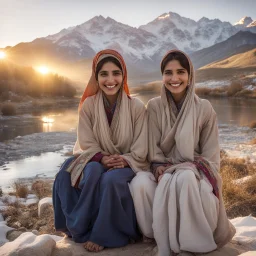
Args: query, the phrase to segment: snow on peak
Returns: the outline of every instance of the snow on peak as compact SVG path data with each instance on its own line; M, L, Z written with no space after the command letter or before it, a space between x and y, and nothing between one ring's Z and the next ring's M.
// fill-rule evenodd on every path
M171 16L170 15L168 12L168 14L164 14L158 17L157 19L160 20L165 19Z
M250 17L244 16L246 17L244 17L234 24L235 26L238 25L242 25L247 26L252 22L253 22L252 18Z
M229 22L223 22L218 19L209 19L205 17L201 18L197 23L195 20L180 16L178 13L168 12L170 13L165 13L160 16L153 21L145 25L140 26L140 28L149 32L153 34L164 42L171 42L179 47L179 49L189 52L192 52L204 48L208 47L216 43L222 42L237 32L237 28L233 27Z
M249 25L247 25L248 28L252 27L256 27L256 20L252 21Z

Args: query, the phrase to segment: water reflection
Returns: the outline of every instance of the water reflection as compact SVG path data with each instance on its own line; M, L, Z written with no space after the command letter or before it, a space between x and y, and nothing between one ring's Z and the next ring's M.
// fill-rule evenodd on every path
M10 140L18 136L23 136L34 133L48 132L63 131L67 131L76 130L78 119L77 109L72 110L65 110L61 112L59 111L43 112L39 114L32 115L28 115L13 117L3 117L0 121L0 142ZM48 120L54 120L54 122L44 122L47 120L44 118L48 118Z
M53 124L51 123L43 123L43 132L52 132L52 128Z

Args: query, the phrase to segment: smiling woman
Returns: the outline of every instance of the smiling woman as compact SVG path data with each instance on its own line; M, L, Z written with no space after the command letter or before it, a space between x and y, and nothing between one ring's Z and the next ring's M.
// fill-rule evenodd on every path
M137 226L134 204L128 184L132 181L136 173L142 170L150 170L146 159L147 153L147 135L146 110L144 104L137 99L130 96L127 80L126 65L121 55L116 51L108 49L100 52L94 57L91 77L80 102L77 141L73 150L73 156L63 164L55 180L53 190L53 200L56 230L63 231L76 242L83 243L86 250L98 253L106 247L120 247L128 244L130 240L137 241L140 237Z

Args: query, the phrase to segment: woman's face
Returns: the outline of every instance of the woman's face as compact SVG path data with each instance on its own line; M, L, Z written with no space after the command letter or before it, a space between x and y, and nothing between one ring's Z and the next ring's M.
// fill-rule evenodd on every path
M163 74L163 82L165 86L172 94L175 101L177 98L177 101L181 99L185 95L187 86L188 86L189 75L187 70L181 66L179 61L177 60L172 60L167 63L167 64L164 69Z
M98 74L98 82L100 89L108 96L116 95L122 85L123 79L122 70L121 72L120 68L113 63L112 62L108 62L104 64Z

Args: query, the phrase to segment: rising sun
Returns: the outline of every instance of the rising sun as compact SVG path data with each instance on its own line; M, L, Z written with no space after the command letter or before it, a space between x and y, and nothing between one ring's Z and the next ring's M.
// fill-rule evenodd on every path
M49 73L49 69L45 66L41 66L36 69L42 74L44 74L44 75Z
M5 52L1 51L0 52L0 59L4 59L6 56Z

